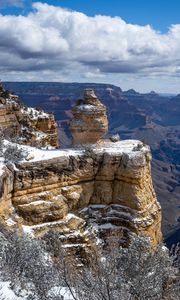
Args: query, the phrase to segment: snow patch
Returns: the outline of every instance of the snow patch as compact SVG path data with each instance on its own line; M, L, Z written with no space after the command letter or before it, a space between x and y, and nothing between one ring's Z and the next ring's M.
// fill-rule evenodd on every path
M0 176L2 176L3 175L5 170L4 169L5 166L3 162L0 162Z
M8 226L13 226L17 223L11 218L10 218L5 221Z
M42 109L42 111L36 110L37 109L30 107L26 107L28 108L23 107L21 110L22 114L27 115L32 119L35 120L39 118L49 118L49 114L44 112Z
M23 207L26 206L33 206L31 205L35 206L38 205L36 206L43 204L52 204L52 202L50 201L39 200L37 201L32 202L25 204L18 205L21 207L22 205Z

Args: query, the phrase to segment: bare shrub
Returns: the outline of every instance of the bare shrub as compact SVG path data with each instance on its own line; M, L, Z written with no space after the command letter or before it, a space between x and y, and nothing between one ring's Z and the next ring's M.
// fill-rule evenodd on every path
M18 294L24 289L29 291L28 297L23 298L27 300L33 299L42 300L59 300L63 299L60 292L62 286L66 287L69 291L73 300L151 300L149 299L158 300L162 299L171 300L178 300L180 291L179 280L179 247L173 250L173 257L170 257L167 249L162 244L155 250L153 250L148 240L144 238L133 235L129 247L125 248L119 246L119 242L117 237L109 238L104 245L93 245L85 255L80 257L69 251L62 243L62 234L56 233L50 233L45 236L44 240L36 240L31 237L23 235L19 233L7 235L3 233L0 237L0 256L1 280L10 280L12 289ZM53 294L49 292L56 287L56 292Z
M110 140L115 143L119 141L120 141L120 137L118 133L113 135L110 137Z
M6 162L10 161L11 162L17 162L23 159L27 156L27 152L26 152L19 148L18 147L17 145L8 145L8 146L4 152L4 154L3 155Z
M130 244L128 248L119 247L119 242L117 237L109 238L103 246L91 246L89 252L83 257L79 257L71 255L67 255L67 250L62 248L62 244L57 234L51 234L51 238L47 240L49 250L56 258L56 263L61 273L61 277L64 283L69 289L74 300L127 300L168 299L178 300L180 291L179 280L179 272L177 266L177 261L179 261L179 253L176 248L176 255L170 257L167 249L162 244L154 251L148 239L142 237L132 236Z
M55 284L55 279L59 277L56 275L56 271L53 267L52 263L49 256L47 256L43 249L42 245L42 241L36 240L29 236L23 235L20 232L15 234L9 234L6 238L6 242L0 243L0 247L1 276L5 282L8 280L11 282L11 287L15 293L15 294L20 295L22 290L27 290L29 294L27 299L34 299L49 300L50 298L48 295L49 291Z

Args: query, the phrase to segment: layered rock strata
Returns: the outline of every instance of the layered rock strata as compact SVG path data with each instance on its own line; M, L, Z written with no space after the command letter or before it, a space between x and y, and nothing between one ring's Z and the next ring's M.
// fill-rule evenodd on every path
M21 126L21 140L22 140L24 144L26 144L38 147L48 147L50 146L54 148L58 148L59 146L57 124L55 121L54 115L52 114L45 113L44 111L39 111L33 108L22 108L21 111L21 118L19 118L19 119Z
M116 232L123 242L127 240L130 232L150 237L153 246L157 245L161 240L161 210L154 191L152 183L150 162L151 156L149 147L136 140L120 141L116 138L113 142L102 140L108 129L108 123L105 106L99 101L93 90L85 90L84 99L79 101L72 111L73 117L70 123L74 145L79 147L62 150L43 150L26 146L20 146L24 151L29 153L25 160L15 164L9 163L3 164L3 157L0 167L0 217L2 221L12 228L19 227L40 237L51 230L58 231L64 242L74 247L86 247L92 239ZM2 111L6 111L3 116L9 116L0 121L0 126L10 128L14 125L14 135L21 139L21 143L41 147L49 146L58 147L57 129L53 116L31 108L26 108L21 105L17 96L11 95L0 86L1 105Z
M73 139L73 145L79 145L92 144L96 143L107 133L108 129L108 121L106 113L106 108L100 101L95 94L93 90L87 88L84 93L84 99L78 101L76 106L72 110L73 117L70 123L70 127Z
M7 91L3 87L0 83L0 129L4 134L5 137L15 137L18 141L20 143L31 145L39 147L46 147L51 146L55 148L59 147L57 126L53 114L48 114L33 108L24 107L20 100L18 96L14 95Z
M127 236L130 231L150 237L153 245L157 245L161 240L161 210L152 185L150 162L151 158L149 147L140 145L140 142L131 140L114 143L105 143L100 147L95 147L90 150L71 150L73 149L51 151L51 160L49 157L49 151L37 150L33 147L31 150L35 158L33 161L17 163L14 172L11 171L11 184L4 180L2 185L7 187L3 189L1 204L1 208L6 207L6 203L11 199L13 210L9 211L9 220L6 213L6 221L15 224L12 226L21 226L26 230L33 232L34 234L41 235L52 229L58 230L63 236L69 237L78 244L80 240L86 243L90 234L95 231L100 232L109 232L119 230L123 232L122 238Z

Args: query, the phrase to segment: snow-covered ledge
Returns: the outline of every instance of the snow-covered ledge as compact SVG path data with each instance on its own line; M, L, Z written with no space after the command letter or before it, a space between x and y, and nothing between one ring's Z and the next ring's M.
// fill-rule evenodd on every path
M1 203L1 207L6 207L5 217L7 216L7 223L13 226L22 226L28 232L34 232L34 234L43 234L51 228L65 233L67 236L73 232L79 232L82 239L86 240L84 233L87 232L87 228L95 228L104 232L113 228L120 229L126 234L131 231L151 237L153 244L157 244L161 239L161 211L152 184L150 162L151 156L149 147L136 140L128 140L115 142L103 141L99 144L72 149L52 150L44 150L26 146L20 146L24 152L29 154L24 159L13 166L11 163L6 169L6 180L1 180L2 188L7 190L6 185L9 176L11 176L9 183L9 192L4 193ZM5 205L6 201L6 194L11 201L11 204L8 209ZM118 210L113 208L118 206Z

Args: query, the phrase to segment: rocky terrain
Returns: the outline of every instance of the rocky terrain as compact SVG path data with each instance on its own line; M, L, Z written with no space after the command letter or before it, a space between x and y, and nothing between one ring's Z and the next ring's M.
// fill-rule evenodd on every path
M1 134L3 134L5 138L14 139L20 143L34 146L39 147L52 147L57 148L59 144L58 145L58 140L57 125L55 121L54 116L45 112L41 110L37 110L33 108L24 106L21 102L18 96L14 95L9 92L0 84L0 124Z
M179 159L180 147L180 117L180 96L172 96L160 95L154 92L143 94L137 93L135 90L123 91L119 87L108 84L56 83L5 83L9 90L13 90L21 96L26 105L41 106L48 111L54 112L58 123L62 146L70 145L70 134L68 124L72 107L78 98L82 98L84 88L94 88L98 97L106 105L109 121L109 134L119 133L122 140L127 139L140 139L151 146L153 158L152 165L153 179L158 199L161 203L163 215L163 231L165 235L171 236L171 234L178 237L180 209L179 202L180 196L180 163Z
M130 232L150 237L152 245L157 245L162 240L161 227L161 210L152 183L150 162L151 158L150 148L138 140L113 141L103 138L107 131L108 125L105 106L99 100L92 90L85 90L83 101L77 103L72 112L71 127L74 145L69 148L55 150L39 149L25 145L18 145L29 156L13 162L1 161L1 171L0 175L1 183L1 194L0 211L1 221L12 228L20 228L34 235L41 236L51 230L59 231L65 242L73 247L86 247L94 235L96 240L107 234L117 232L123 243L127 240ZM87 123L91 120L85 135L79 136L78 130L82 131L81 122Z
M134 140L122 141L113 144L107 142L101 147L93 148L93 155L82 149L72 150L59 150L55 151L51 150L51 159L46 150L37 150L33 147L30 153L35 155L31 161L21 162L17 163L14 171L4 166L2 178L3 186L3 194L1 202L1 218L3 214L7 224L11 224L14 226L23 226L24 230L33 232L40 235L53 228L60 231L63 234L78 235L78 239L87 239L93 225L94 230L100 231L122 230L125 237L129 231L149 236L154 244L158 243L161 239L161 211L152 184L150 168L150 155L149 148L145 146L138 148L139 142Z

